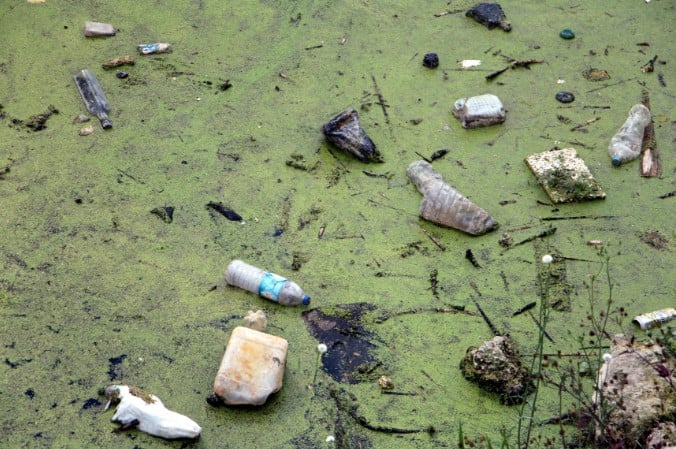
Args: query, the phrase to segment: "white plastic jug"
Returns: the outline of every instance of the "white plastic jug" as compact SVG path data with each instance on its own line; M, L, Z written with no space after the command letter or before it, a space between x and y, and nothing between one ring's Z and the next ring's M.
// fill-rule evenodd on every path
M225 403L229 405L261 405L265 403L270 395L281 390L288 349L288 341L282 338L241 326L235 328L232 333L219 369L214 382L214 394Z

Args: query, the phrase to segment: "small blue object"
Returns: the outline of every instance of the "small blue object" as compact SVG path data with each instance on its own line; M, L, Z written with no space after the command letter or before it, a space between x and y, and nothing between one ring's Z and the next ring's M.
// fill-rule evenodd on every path
M303 297L302 304L304 305L308 305L310 303L310 299L311 299L309 295L304 295Z
M567 40L573 39L575 36L575 34L573 30L569 28L564 28L566 29L561 30L559 34L560 37Z
M611 157L612 165L615 166L620 166L622 163L621 159L617 156L613 156Z
M288 279L282 277L273 273L266 272L260 282L258 289L258 294L262 297L277 302L279 301L279 295L281 290Z
M562 103L570 103L574 101L575 97L573 93L565 91L560 91L562 92L558 92L555 96L556 100Z

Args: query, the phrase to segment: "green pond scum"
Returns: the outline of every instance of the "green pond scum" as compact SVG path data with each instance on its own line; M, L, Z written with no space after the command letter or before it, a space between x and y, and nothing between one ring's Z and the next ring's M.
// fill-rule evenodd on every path
M674 85L676 3L667 0L598 2L501 0L511 31L490 30L464 15L472 1L200 1L177 2L17 0L0 5L0 361L0 426L5 448L175 447L210 448L363 448L458 447L458 432L473 440L485 435L495 448L506 434L514 445L519 410L463 379L458 366L467 349L494 336L475 306L476 301L498 330L511 336L529 367L539 331L531 313L512 314L525 304L539 300L540 256L549 250L565 268L565 307L550 313L546 351L575 352L588 306L587 279L601 263L590 240L602 242L609 254L615 304L630 316L610 330L646 337L629 318L674 304L674 244ZM268 331L290 341L283 389L260 408L214 408L206 402L228 339L247 311L261 309L268 315ZM412 161L448 150L432 163L444 180L495 217L500 229L477 238L425 222L417 216L421 197L404 172ZM160 397L168 408L191 418L204 429L198 442L168 442L135 430L119 431L98 390L109 383L131 384ZM523 160L527 155L556 147L576 149L608 196L602 201L552 205ZM343 324L352 309L344 304L364 304L359 322L343 331L369 340L369 362L343 383L327 373L301 313L310 309L338 313ZM636 161L613 168L606 148L645 88L649 94L663 176L642 179ZM224 283L225 267L236 258L295 280L313 299L308 307L283 307ZM327 144L320 127L349 106L358 111L361 125L382 154L382 164L365 164ZM456 99L487 93L498 95L508 112L505 124L466 131L450 113ZM72 77L86 67L97 77L108 100L113 129L103 130L95 119L75 124L74 118L87 112ZM535 418L543 421L560 413L558 393L542 387ZM118 32L112 37L84 38L84 21L111 23ZM135 59L122 80L101 64L126 54ZM489 82L485 76L508 65L510 58L545 62L507 71ZM171 53L140 56L137 44L170 42ZM553 225L557 232L506 250L498 241L522 242ZM221 204L243 218L236 222L206 209L208 203ZM559 426L537 426L531 434L542 440L558 435ZM609 80L591 82L583 76L591 67L608 71ZM440 66L431 71L421 64L425 53L437 52ZM553 97L564 88L577 98L564 106ZM377 380L388 375L397 394L385 394ZM556 117L580 123L599 118L577 132ZM642 236L659 233L664 244L650 246ZM461 70L459 60L481 60L481 65ZM47 111L43 129L26 126ZM575 40L560 39L560 29L575 29ZM78 135L87 124L95 126L92 135ZM655 56L653 72L640 71ZM469 248L478 266L464 257ZM156 211L172 211L171 220Z

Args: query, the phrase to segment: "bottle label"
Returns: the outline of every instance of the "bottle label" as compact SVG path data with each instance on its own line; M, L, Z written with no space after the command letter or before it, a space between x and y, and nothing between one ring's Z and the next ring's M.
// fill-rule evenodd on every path
M266 272L263 277L259 285L258 289L258 293L260 296L273 301L278 302L280 292L284 285L287 281L287 279L273 273Z

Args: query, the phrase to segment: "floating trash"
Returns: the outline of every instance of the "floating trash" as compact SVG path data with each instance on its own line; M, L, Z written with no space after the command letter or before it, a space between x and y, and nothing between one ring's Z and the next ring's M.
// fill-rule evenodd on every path
M647 313L636 316L632 321L639 325L642 330L646 330L651 328L656 327L673 319L676 318L676 308L666 308L663 309Z
M233 331L227 345L224 355L214 382L214 394L216 398L207 399L213 405L217 405L219 400L228 405L261 405L265 403L270 395L280 390L282 386L288 351L288 342L283 338L258 331L248 327L238 326Z
M126 55L120 57L114 58L107 61L102 64L102 68L107 69L115 68L124 65L135 65L135 59L130 55Z
M460 67L464 69L467 68L476 67L480 65L481 65L481 60L463 60L458 63Z
M277 303L288 306L301 305L308 305L311 299L296 283L276 274L259 269L240 260L233 260L228 266L226 272L226 280L229 285L233 285L253 293L257 294L262 297Z
M106 409L112 404L117 404L117 408L113 416L112 421L120 423L123 430L135 427L140 430L149 434L167 439L175 439L186 438L193 439L198 438L202 430L200 426L191 419L174 411L167 409L159 398L136 387L125 385L111 385L105 388L104 393L109 400Z
M432 69L438 67L439 63L439 58L437 54L435 53L428 53L424 55L423 60L423 66L427 67Z
M506 19L506 17L500 5L496 3L479 3L466 12L466 16L472 18L479 23L485 26L489 29L499 27L507 32L511 31L511 24Z
M87 69L83 69L74 76L74 79L79 92L89 112L96 116L104 129L109 129L113 126L107 114L110 110L109 103L97 79L92 72Z
M559 91L555 96L556 100L562 103L570 103L574 101L575 100L575 96L572 92L564 91Z
M566 148L538 153L528 156L525 161L532 171L552 202L557 203L573 202L598 199L604 199L606 195L592 175L582 159L578 157L576 150L572 148Z
M454 103L453 115L460 120L463 128L475 128L503 123L506 118L506 112L500 100L497 96L490 94L485 94L478 96L459 99Z
M356 157L363 162L382 162L382 158L375 145L360 125L357 111L353 108L349 108L336 116L323 126L323 132L327 140L332 144L343 151Z
M473 203L459 192L443 181L442 176L433 169L432 165L422 159L410 164L407 169L407 175L423 195L419 211L419 215L423 218L434 223L460 230L472 235L479 235L484 234L496 228L497 224L487 212Z
M617 166L635 159L640 155L643 138L646 126L651 123L651 114L649 109L642 104L636 104L630 109L629 116L619 130L611 140L608 150L613 165Z
M113 25L105 23L87 21L85 24L84 36L89 37L113 36L117 33Z
M171 44L167 43L154 43L150 44L141 44L137 46L140 53L144 55L160 53L166 53L172 51Z

